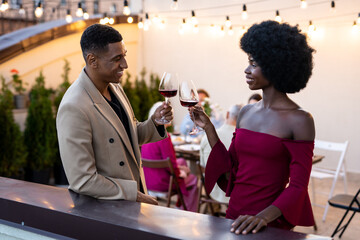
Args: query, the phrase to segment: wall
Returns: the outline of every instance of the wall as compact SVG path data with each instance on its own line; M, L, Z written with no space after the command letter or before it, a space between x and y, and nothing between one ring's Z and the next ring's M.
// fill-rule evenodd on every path
M145 12L156 13L166 18L166 29L158 29L153 23L148 31L140 32L140 52L138 70L145 66L151 71L161 74L164 71L175 71L179 73L181 79L192 79L198 88L204 88L209 91L212 101L220 104L225 111L232 103L246 103L247 99L252 93L245 82L244 70L247 65L247 56L239 48L240 30L242 25L249 26L253 23L268 19L273 19L275 13L267 11L278 7L282 9L299 5L293 1L265 1L248 5L249 19L243 22L240 15L242 7L233 7L210 10L195 11L199 21L199 33L195 34L190 30L181 35L177 32L182 17L190 17L190 10L225 5L238 4L238 1L218 1L212 0L195 2L187 0L179 1L179 8L177 12L163 12L169 11L170 7L153 0L148 0L145 6ZM315 68L307 87L299 93L290 95L297 103L312 114L315 120L316 128L316 138L331 141L342 141L349 140L347 159L348 170L352 172L360 172L360 149L356 146L360 146L359 129L360 109L357 105L359 101L358 92L360 88L360 30L356 33L351 31L352 22L356 19L360 5L360 1L336 1L336 13L330 12L330 2L324 5L317 1L309 1L309 7L304 10L299 8L280 11L281 16L292 24L299 23L301 28L307 30L308 21L312 18L317 27L318 35L313 36L309 43L318 51L314 56ZM211 33L209 29L209 24L223 24L227 13L236 25L234 36L226 35L222 37ZM181 107L176 96L173 101L176 126L180 124L183 116L188 113L186 109ZM333 169L337 165L328 155L322 164ZM210 15L214 17L205 17Z

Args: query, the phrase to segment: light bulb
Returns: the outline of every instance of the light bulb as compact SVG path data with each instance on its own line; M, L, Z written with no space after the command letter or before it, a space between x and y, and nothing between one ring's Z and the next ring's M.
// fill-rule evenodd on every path
M194 25L193 27L193 31L194 33L198 33L199 32L199 28L198 25Z
M307 4L306 0L301 0L300 8L301 7L303 9L307 8Z
M1 6L0 7L0 11L4 12L9 9L9 5L7 1L8 0L3 0Z
M232 28L232 27L231 25L228 31L228 33L231 37L234 33L234 32Z
M71 23L73 19L72 18L71 14L70 13L70 9L67 10L67 14L65 18L65 19L67 23Z
M276 10L276 14L275 21L278 21L276 22L281 23L282 22L282 18L280 17L279 10Z
M246 20L248 17L247 8L245 4L243 5L242 18L244 20Z
M240 37L244 35L246 31L246 29L244 25L240 30L239 33Z
M192 11L192 15L191 20L193 25L197 25L198 23L198 21L195 15L195 13L193 9Z
M108 24L110 20L109 17L107 17L107 16L103 18L105 24Z
M312 22L313 21L309 21L309 24L308 31L311 32L315 31L316 29Z
M123 14L127 16L129 16L131 13L131 11L128 5L128 1L126 0L124 2Z
M20 4L19 14L21 15L25 15L25 9L24 9L22 4Z
M109 21L108 21L110 25L114 24L115 22L114 18L109 18Z
M165 25L165 20L162 20L159 26L161 28L159 29L164 29L166 24Z
M100 19L99 23L104 25L105 23L104 19L102 19L104 18Z
M151 25L151 21L150 21L148 13L146 13L145 16L145 23L143 23L149 27Z
M331 1L331 12L334 13L336 12L335 5L335 1Z
M173 10L177 10L178 8L178 4L177 0L173 0L172 4L171 5L171 9Z
M83 17L85 20L89 19L89 13L88 15L87 11L84 11Z
M357 20L357 24L360 25L360 14L359 12Z
M38 19L39 18L43 15L43 10L41 2L40 3L39 1L38 6L35 10L35 15Z
M224 36L225 34L224 26L221 26L219 34L221 35L219 36Z
M230 28L232 24L230 20L229 16L226 16L225 26L228 28Z
M127 21L129 24L133 23L133 19L130 15L127 19Z
M155 15L152 20L155 24L159 24L161 21L161 19L156 15Z
M178 31L180 35L183 35L184 33L184 28L182 26L181 24Z
M144 24L144 28L143 26L144 31L148 31L149 29L149 25L148 24Z
M83 10L81 4L81 2L78 3L78 8L76 12L76 16L78 17L82 17L83 15Z
M357 33L359 29L359 27L356 21L354 21L352 28L352 32L355 33Z
M142 18L140 18L140 21L138 23L138 27L139 29L143 29L144 25L142 21Z

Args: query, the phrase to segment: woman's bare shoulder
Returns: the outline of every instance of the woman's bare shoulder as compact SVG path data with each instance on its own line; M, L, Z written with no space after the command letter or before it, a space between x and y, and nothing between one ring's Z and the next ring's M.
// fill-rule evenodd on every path
M311 141L314 140L315 136L315 127L314 120L311 114L303 109L299 108L298 110L292 111L289 117L289 122L291 126L292 131L294 140L307 140Z

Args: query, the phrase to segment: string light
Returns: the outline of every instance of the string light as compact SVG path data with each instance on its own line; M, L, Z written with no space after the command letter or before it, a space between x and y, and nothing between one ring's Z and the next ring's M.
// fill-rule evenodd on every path
M177 0L173 0L172 4L171 5L171 9L173 10L177 10L178 8L178 4Z
M115 23L115 22L114 18L109 18L108 23L111 25Z
M161 20L158 16L159 15L155 15L152 20L155 24L158 24L162 21Z
M242 19L245 20L249 17L248 16L246 4L243 4Z
M185 19L182 19L182 23L180 24L179 28L178 32L179 30L179 34L183 35L184 34L184 30L186 25L186 23Z
M224 36L225 34L224 26L221 26L220 32L220 36Z
M234 33L232 26L230 26L228 32L228 33L231 37Z
M198 21L195 15L195 11L193 9L191 12L192 15L191 20L193 24L193 25L197 25L198 23Z
M151 21L150 21L148 13L145 13L145 17L144 28L145 31L148 31L151 24Z
M311 32L315 31L316 29L316 28L313 24L311 20L309 22L308 31Z
M38 19L39 18L43 15L43 11L42 4L43 3L39 2L37 8L35 10L35 15Z
M275 22L276 21L279 23L283 22L282 21L282 19L279 13L279 10L276 10Z
M130 15L127 19L127 21L129 24L133 23L134 20Z
M165 27L165 20L162 20L159 26L161 28L159 29L164 29Z
M306 0L301 0L301 4L300 5L301 9L303 9L307 8L307 4Z
M25 9L23 8L23 4L20 4L19 14L21 15L25 15Z
M198 25L194 25L193 30L194 33L198 33L199 32L199 28Z
M123 13L125 16L129 16L131 13L131 11L128 5L128 1L126 0L124 0L124 4Z
M83 17L85 20L89 19L89 15L85 9L84 11Z
M0 7L0 11L3 12L4 12L9 9L9 5L7 0L2 0L2 3Z
M356 21L354 21L352 27L352 32L356 33L357 31L358 33L359 27Z
M65 19L67 23L71 23L73 19L72 18L70 9L67 9L67 14L65 18Z
M143 29L144 25L143 23L143 19L141 17L140 20L138 23L138 27L139 29Z
M78 17L82 17L84 13L83 11L81 2L78 3L78 8L76 12L76 16Z
M229 16L226 16L225 26L228 28L230 28L232 24L230 20Z
M331 12L335 13L336 12L335 5L335 1L331 1Z
M240 30L239 34L241 38L244 34L245 34L247 30L246 29L244 25Z

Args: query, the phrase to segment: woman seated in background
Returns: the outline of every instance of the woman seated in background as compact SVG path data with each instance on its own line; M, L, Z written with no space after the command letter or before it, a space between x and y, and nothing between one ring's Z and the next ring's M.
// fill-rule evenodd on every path
M185 204L188 210L193 212L197 212L198 200L198 196L197 177L189 172L190 170L184 158L176 158L175 151L169 134L168 137L160 141L146 144L142 145L141 150L142 158L152 160L167 159L165 158L169 157L172 163L175 173L176 177L176 181L178 181L181 191L183 195ZM167 192L169 187L170 176L170 172L165 169L160 169L148 168L144 167L144 172L147 189L156 191ZM156 102L150 110L149 115L150 117L158 106L162 104L161 102ZM184 209L182 205L180 208Z
M207 163L205 173L205 187L210 193L216 182L230 197L229 205L226 217L235 220L231 226L230 231L238 234L256 233L266 225L291 230L295 225L308 226L314 225L314 219L308 192L308 184L312 165L315 131L314 122L312 116L289 98L286 94L298 92L305 87L311 75L313 66L312 55L314 50L308 45L305 35L301 34L299 29L286 24L280 24L274 21L266 21L259 24L254 24L241 39L241 47L248 55L249 65L245 70L246 82L251 90L262 90L263 99L257 103L245 105L240 111L231 145L228 151L219 139L211 122L200 106L190 109L194 114L196 124L205 130L212 150Z

